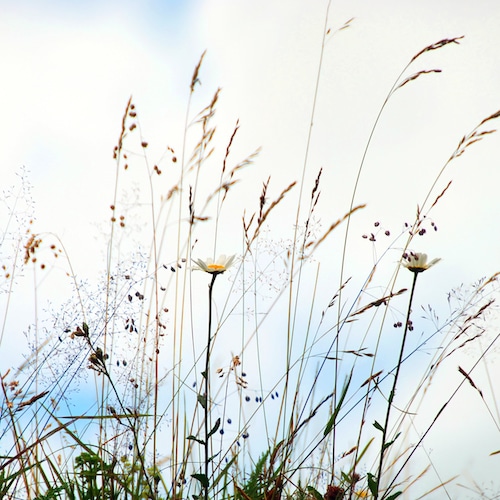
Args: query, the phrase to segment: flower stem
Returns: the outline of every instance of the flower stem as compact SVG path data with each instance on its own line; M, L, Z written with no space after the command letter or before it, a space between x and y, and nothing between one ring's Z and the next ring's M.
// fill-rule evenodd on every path
M394 399L401 366L403 359L405 345L410 323L410 318L415 288L417 279L419 272L414 272L413 281L410 296L404 332L401 345L398 362L396 368L393 385L389 395L387 411L384 425L382 431L382 439L378 471L377 480L377 491L374 500L377 500L380 492L380 483L385 451L390 446L386 443L387 433L392 405Z
M209 415L210 393L210 362L212 321L212 297L214 282L219 273L213 273L209 288L209 300L208 323L208 330L207 345L204 376L205 380L204 416L204 471L207 483L204 489L204 499L208 500L209 482L208 484L209 472L209 462L210 458L209 453L210 453L209 446Z

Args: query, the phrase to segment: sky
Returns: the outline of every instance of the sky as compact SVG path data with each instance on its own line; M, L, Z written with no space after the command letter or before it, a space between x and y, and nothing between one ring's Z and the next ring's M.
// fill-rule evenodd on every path
M269 197L274 198L293 181L305 180L302 199L307 201L319 169L323 168L316 221L318 232L348 211L356 175L379 110L401 71L419 50L444 38L465 37L458 43L421 55L404 75L437 68L443 72L426 74L398 90L390 99L381 116L366 155L355 203L367 203L362 217L353 219L346 276L361 269L363 278L387 246L384 240L372 245L360 236L374 231L375 221L395 235L413 218L439 172L461 139L500 107L500 67L498 63L500 5L494 0L471 3L462 0L422 1L332 1L326 22L327 1L274 0L245 2L208 0L195 1L101 2L1 2L0 33L2 117L0 121L2 190L18 185L23 165L31 187L35 232L52 233L63 243L77 276L93 278L100 273L104 259L102 227L109 218L115 179L114 147L118 141L124 108L131 95L139 113L142 138L148 142L147 154L153 164L165 155L167 145L181 154L189 87L194 68L206 50L191 108L196 111L206 105L218 88L222 88L217 108L216 157L219 161L238 119L240 127L231 154L240 159L261 148L257 161L243 173L236 200L230 201L224 236L225 253L240 253L240 239L231 237L240 228L243 207L257 207L262 184L271 176ZM500 239L497 228L500 136L492 133L447 166L433 193L434 199L451 180L450 188L431 214L438 231L419 240L422 250L443 260L433 271L433 286L420 301L433 301L438 309L447 307L446 294L453 288L493 274L499 270ZM498 450L498 432L483 422L484 433L470 436L470 424L463 426L458 422L446 442L442 459L446 463L458 435L461 448L477 445L488 466L465 457L461 467L486 480L493 460L486 456L492 441ZM274 238L286 238L292 224L286 218L298 201L298 187L275 215L279 222ZM25 328L22 320L36 314L19 298L10 305L8 331ZM38 289L44 300L63 300L68 290L48 281ZM338 258L340 242L319 249L317 260ZM198 243L201 258L212 253L213 241ZM387 259L397 262L400 242ZM174 174L166 170L164 186L170 186ZM329 34L322 54L321 47L325 25ZM456 410L468 414L466 399ZM1 224L6 227L7 211L3 210ZM322 283L319 290L329 293L328 283ZM315 114L310 119L316 94Z

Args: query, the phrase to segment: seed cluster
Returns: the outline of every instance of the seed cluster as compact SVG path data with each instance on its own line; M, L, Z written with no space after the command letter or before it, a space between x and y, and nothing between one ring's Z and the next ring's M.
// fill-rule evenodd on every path
M37 255L43 242L42 238L38 235L33 233L28 229L29 238L24 247L25 252L24 255L24 265L28 264L29 262L36 263L38 260ZM62 249L57 247L55 244L51 244L49 247L52 253L53 257L57 259L62 253ZM42 262L40 265L40 269L46 269L46 264ZM7 271L6 267L4 264L2 267L3 271ZM10 273L6 272L6 278L10 278ZM34 223L30 220L30 224Z

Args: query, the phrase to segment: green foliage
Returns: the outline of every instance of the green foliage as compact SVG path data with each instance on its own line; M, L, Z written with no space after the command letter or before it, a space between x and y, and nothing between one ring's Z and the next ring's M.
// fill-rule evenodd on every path
M312 486L308 486L307 489L308 493L313 496L314 499L317 500L324 500L324 496Z
M397 433L397 434L394 439L395 440L388 441L382 444L384 445L382 447L383 451L384 451L392 445L397 439L400 435L400 433Z
M402 496L402 492L401 491L390 495L391 496L386 497L386 499L384 500L394 500L400 496L401 494Z
M70 487L76 494L80 500L114 500L118 499L122 488L114 471L116 462L109 464L105 462L96 454L88 452L84 452L76 457L74 465L75 472L73 480Z
M54 488L50 487L45 493L37 496L35 500L57 500L61 498L61 493L65 491L68 491L68 487L69 486L66 485L62 486L58 486Z
M239 486L235 494L235 500L248 500L248 498L257 500L263 497L264 493L270 489L270 483L266 469L268 460L270 453L267 449L260 457L254 465L254 466L248 477L245 481L244 485Z
M368 487L370 491L375 498L378 497L378 480L376 476L371 473L367 473L367 477Z
M195 473L190 476L194 479L195 479L200 482L204 489L205 488L209 488L209 481L208 477L205 474Z
M222 419L218 418L215 423L213 427L208 434L207 439L214 435L216 433L219 428L221 423L221 420Z
M340 397L334 411L329 420L323 432L324 436L326 436L331 432L335 425L338 415L342 408L343 403L348 391L352 377L352 373L346 379L340 395Z
M67 491L67 485L63 485L65 486L52 487L48 487L50 488L43 494L38 495L35 499L36 500L57 500L61 498L61 493L65 491Z
M5 469L0 470L0 498L5 498L12 486L18 478L23 472L22 470L18 470L9 475Z
M199 403L202 407L204 409L208 408L207 407L207 400L206 396L202 394L198 394L197 397L197 399Z

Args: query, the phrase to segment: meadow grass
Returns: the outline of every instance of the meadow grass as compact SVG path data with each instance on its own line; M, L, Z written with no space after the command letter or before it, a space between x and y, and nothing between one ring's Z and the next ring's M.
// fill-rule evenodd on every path
M232 151L238 139L238 122L220 153L215 145L216 113L220 91L197 113L191 104L201 77L203 54L191 78L184 130L184 142L179 149L168 146L160 160L152 164L132 97L127 103L113 156L117 175L111 196L105 245L106 263L100 281L83 281L71 267L71 257L55 235L37 233L28 218L15 219L16 207L10 203L11 218L4 234L15 234L8 266L4 265L5 318L9 314L8 297L15 289L18 274L33 272L35 285L61 268L74 293L66 301L41 316L28 332L31 350L23 366L2 371L0 498L153 499L374 499L415 498L413 492L437 466L431 459L416 473L410 465L422 466L416 458L435 422L451 418L446 409L457 393L471 386L498 427L499 411L475 383L474 370L487 362L499 336L491 335L487 321L499 289L496 275L450 293L450 316L442 321L431 307L425 311L431 321L422 335L415 337L415 291L432 286L434 262L411 251L416 238L421 242L437 229L431 214L437 204L445 203L450 183L443 182L443 172L472 145L495 131L489 128L500 112L492 113L463 137L417 205L416 217L395 235L375 222L373 232L362 235L368 244L380 240L388 242L367 276L347 275L352 220L363 215L364 203L357 203L357 188L378 121L395 92L438 69L411 71L414 62L426 53L459 43L461 37L442 40L419 51L401 71L380 109L364 151L349 205L323 228L315 223L315 213L322 191L322 170L308 186L306 172L311 169L306 148L301 179L276 187L268 176L255 196L255 207L241 207L236 197L258 156L258 150L234 161ZM428 409L426 396L445 361L476 342L482 347L469 368L458 367L462 380ZM334 257L335 282L326 275L332 271L318 256L335 239L342 251ZM445 496L454 477L443 477L428 488ZM433 415L410 441L416 415ZM425 367L412 362L423 350L433 353ZM317 98L313 100L308 138L310 142ZM328 297L319 282L330 280ZM316 96L321 78L321 59L316 81ZM14 200L30 199L25 189ZM412 383L401 381L412 370ZM4 325L1 341L8 341Z

